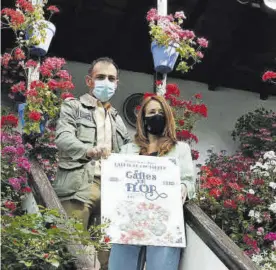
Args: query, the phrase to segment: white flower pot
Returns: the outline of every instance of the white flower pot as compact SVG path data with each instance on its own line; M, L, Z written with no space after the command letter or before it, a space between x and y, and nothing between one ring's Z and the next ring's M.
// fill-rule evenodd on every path
M40 39L42 38L38 29L39 24L41 24L42 23L47 25L46 30L45 28L46 34L46 36L44 42L39 43L41 44L36 45L31 48L31 54L34 55L39 56L43 56L47 54L47 53L53 37L56 31L56 28L54 24L50 22L45 20L40 20L42 21L39 21L32 27L32 31L31 35L28 31L26 34L26 38L28 39L35 35L36 36Z

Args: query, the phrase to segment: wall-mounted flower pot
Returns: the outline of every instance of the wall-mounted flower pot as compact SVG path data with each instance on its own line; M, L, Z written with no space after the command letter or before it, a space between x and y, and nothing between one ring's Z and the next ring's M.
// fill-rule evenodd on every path
M19 119L23 130L25 124L24 115L24 114L26 103L22 103L18 104L18 111ZM44 121L43 119L40 123L40 135L43 134L44 134L45 128L48 118L47 116L44 116Z
M179 54L180 53L176 52L176 47L174 46L167 46L169 47L161 46L157 45L157 43L153 41L151 45L151 49L153 57L154 63L154 67L156 71L164 74L173 71L173 69Z
M31 29L30 27L31 30L26 33L26 39L28 39L32 37L32 36L36 36L39 39L41 39L40 31L38 29L39 25L44 24L48 25L47 26L45 29L46 35L44 42L39 42L41 43L32 47L30 52L32 55L39 56L45 56L47 53L53 37L55 35L56 29L55 25L54 24L50 22L45 20L40 20L42 21L38 21Z

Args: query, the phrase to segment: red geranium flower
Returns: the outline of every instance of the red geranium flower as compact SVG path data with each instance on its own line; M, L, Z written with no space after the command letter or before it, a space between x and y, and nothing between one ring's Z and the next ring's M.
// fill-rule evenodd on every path
M210 196L213 197L217 199L222 195L222 191L219 189L213 188L215 189L211 189L209 193Z
M35 81L32 81L30 85L31 90L32 89L37 88L46 88L46 84L39 80Z
M31 111L28 116L31 120L36 121L40 121L41 117L41 114L39 112L35 111Z
M199 152L195 150L191 150L192 154L192 159L194 160L198 160L199 156Z
M25 187L21 189L21 192L26 193L30 193L32 191L30 187Z
M3 10L2 8L1 14L4 15L8 16L10 20L12 26L14 27L18 27L25 22L25 19L23 14L19 11L8 8L4 8Z
M29 60L25 63L25 67L27 68L32 67L36 67L37 66L37 62L31 59Z
M60 88L62 90L71 90L75 88L74 84L72 83L74 82L68 81L61 81L60 83L59 81L58 88Z
M22 81L16 84L11 87L11 92L13 93L22 92L26 90L25 82Z
M231 183L231 182L227 185L229 185L229 187L235 190L240 191L241 189L241 187L236 183Z
M17 5L23 10L27 12L31 12L30 13L34 11L34 7L33 7L32 3L29 2L25 0L17 0L16 2L16 6Z
M42 76L47 77L51 77L53 75L51 70L47 67L43 65L40 67L40 72Z
M198 99L202 99L202 94L198 93L199 94L195 94L195 98Z
M155 82L156 86L162 85L164 83L160 80L158 80Z
M109 236L104 236L104 241L105 243L109 243L111 240Z
M183 119L182 119L177 122L180 124L178 125L183 126L185 122L184 121Z
M154 93L147 92L145 93L143 98L145 99L149 97L156 96L156 94Z
M66 92L61 94L61 98L65 100L67 98L74 98L74 95L72 93Z
M227 208L236 209L237 208L237 204L232 200L230 199L228 199L224 201L224 207Z
M212 186L219 186L223 184L223 182L220 178L216 177L210 177L209 176L208 181Z
M171 95L178 96L180 95L180 91L177 85L175 84L167 84L166 89L166 95Z
M183 140L191 140L189 139L196 141L194 142L198 143L198 139L196 135L192 134L190 131L186 130L181 130L183 131L178 131L177 134L178 139Z
M59 82L53 79L51 79L50 81L49 79L48 85L51 90L57 90L55 89L59 88Z
M1 65L5 66L3 67L8 67L9 62L12 58L13 57L9 54L7 53L3 53L5 54L1 57Z
M17 60L24 60L26 58L25 54L22 49L18 48L16 48L14 52L14 59Z
M237 201L240 202L244 202L245 200L245 199L244 195L240 194L238 194L236 198Z
M266 182L262 179L255 179L253 182L254 185L264 185L265 183Z
M190 110L195 113L201 114L203 117L207 117L207 108L205 104L197 104L189 106Z
M56 7L57 6L52 5L48 7L47 10L53 13L57 13L61 11Z
M14 202L10 201L6 201L4 204L4 206L10 210L12 210L12 211L16 209L16 204Z
M18 119L15 115L11 114L4 116L1 117L1 126L8 126L17 127L18 125Z
M262 79L264 81L271 80L272 79L276 79L276 72L271 71L267 71L263 74Z
M33 89L26 91L25 96L38 96L38 92L34 89Z
M197 41L200 46L204 48L207 48L208 46L208 41L204 38L198 38Z

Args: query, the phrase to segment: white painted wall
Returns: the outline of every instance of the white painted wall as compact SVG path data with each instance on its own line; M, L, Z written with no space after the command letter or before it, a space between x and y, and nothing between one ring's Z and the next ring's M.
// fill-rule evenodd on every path
M181 96L186 99L197 93L202 93L204 101L208 107L209 113L208 118L198 122L195 132L199 139L199 143L194 147L200 151L200 158L197 163L203 163L207 156L207 150L212 148L214 151L226 150L230 153L235 152L237 145L232 140L231 133L237 118L249 111L251 111L261 105L268 109L274 109L276 112L276 96L270 97L265 101L259 99L259 94L250 92L227 88L220 88L214 92L208 90L206 84L178 79L172 79L168 78L168 82L177 83L181 90ZM153 78L151 75L126 71L121 71L120 78L119 87L116 94L112 100L112 105L122 113L122 108L124 100L132 93L138 93L151 92L153 88ZM76 62L69 62L67 67L73 76L73 80L76 86L75 93L76 96L83 94L88 90L85 85L84 77L90 65ZM134 135L134 130L130 128L130 133Z
M180 264L179 270L228 270L228 269L199 237L190 227L191 226L186 225L187 248L185 248L182 257Z

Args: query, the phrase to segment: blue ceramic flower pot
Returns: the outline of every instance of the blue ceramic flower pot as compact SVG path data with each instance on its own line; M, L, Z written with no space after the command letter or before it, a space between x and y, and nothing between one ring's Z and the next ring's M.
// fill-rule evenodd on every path
M151 49L153 57L154 63L154 67L156 71L164 74L173 71L173 69L179 54L174 46L167 46L169 47L161 46L157 45L157 43L153 41L151 45Z

